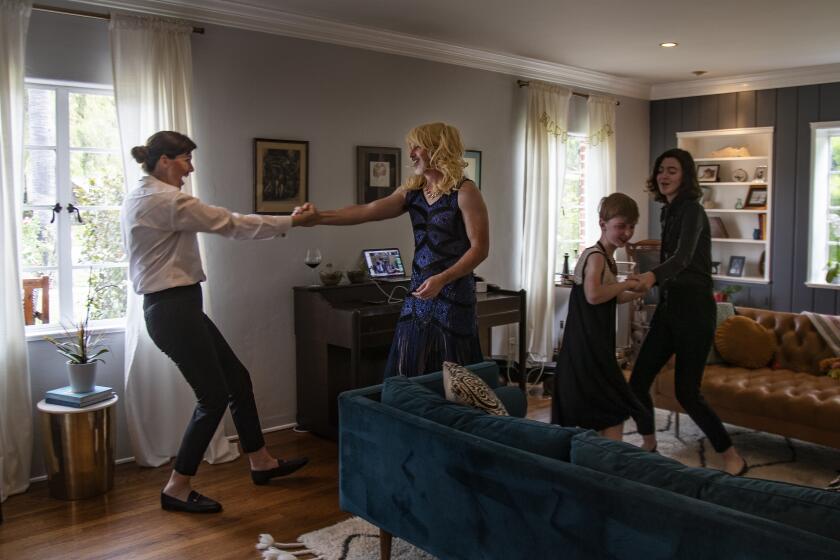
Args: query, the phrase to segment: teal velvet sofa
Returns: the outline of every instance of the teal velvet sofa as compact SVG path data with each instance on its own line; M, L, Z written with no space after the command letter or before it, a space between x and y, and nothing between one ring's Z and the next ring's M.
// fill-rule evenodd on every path
M383 539L382 555L387 556L392 534L442 559L579 559L620 558L649 560L677 558L840 559L840 495L793 485L733 477L715 470L691 468L633 446L600 438L595 432L560 427L516 417L495 417L444 400L440 372L412 379L394 376L381 385L346 392L339 395L340 503L342 510L361 517L380 528ZM470 367L494 387L511 413L523 415L523 396L498 387L498 372L491 362Z

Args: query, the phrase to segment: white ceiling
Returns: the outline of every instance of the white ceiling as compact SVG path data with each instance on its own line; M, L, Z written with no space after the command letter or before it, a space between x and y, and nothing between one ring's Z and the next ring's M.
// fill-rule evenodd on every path
M683 0L367 0L75 0L80 3L184 17L190 19L399 53L560 82L580 87L642 97L668 97L832 81L840 76L840 0L705 0L690 2ZM664 41L677 41L679 47L665 50L657 45ZM695 69L708 72L700 80L691 74Z

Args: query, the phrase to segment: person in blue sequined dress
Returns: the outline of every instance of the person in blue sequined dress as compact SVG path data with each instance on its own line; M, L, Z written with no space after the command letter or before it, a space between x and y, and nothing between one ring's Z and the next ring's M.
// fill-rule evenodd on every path
M475 183L464 176L463 145L457 128L443 123L431 123L416 127L406 136L414 175L389 196L364 205L354 205L337 210L316 212L315 223L327 225L350 225L393 218L408 212L413 226L415 246L410 289L405 299L386 365L385 377L396 375L416 376L441 369L444 360L466 365L483 360L477 330L474 270L487 257L489 250L489 223L485 204Z

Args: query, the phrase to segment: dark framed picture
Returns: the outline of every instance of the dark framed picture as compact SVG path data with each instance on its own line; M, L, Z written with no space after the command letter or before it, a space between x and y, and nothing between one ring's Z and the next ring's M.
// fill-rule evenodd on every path
M745 256L731 256L730 259L729 266L727 274L729 276L739 277L743 276L745 265Z
M480 190L481 188L481 166L482 152L477 150L466 150L464 154L464 159L467 164L466 168L464 170L464 176L473 181Z
M754 173L753 182L759 182L763 183L767 181L767 176L768 166L757 166Z
M720 164L702 164L697 166L697 174L698 182L717 182L720 168Z
M365 204L390 195L401 184L401 148L357 146L357 203Z
M254 167L255 185L254 189L255 213L262 214L291 214L295 207L307 202L309 197L308 172L309 161L308 156L309 141L281 140L255 138L254 143Z
M744 208L766 208L767 204L767 186L750 186L746 200L744 204Z
M712 238L728 238L729 236L724 223L722 219L716 216L709 217L710 230L710 234Z

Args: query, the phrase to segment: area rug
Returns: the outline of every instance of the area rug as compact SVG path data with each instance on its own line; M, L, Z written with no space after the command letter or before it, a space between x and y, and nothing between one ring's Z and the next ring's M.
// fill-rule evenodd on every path
M840 473L840 450L768 433L725 424L735 447L747 462L748 470L745 476L778 481L838 491L837 480ZM680 414L680 433L678 438L674 433L675 413L656 408L656 418L658 450L662 455L675 459L686 465L721 469L723 463L702 432L686 414ZM637 432L629 430L624 433L624 441L640 446L642 439ZM635 429L632 420L625 427Z

